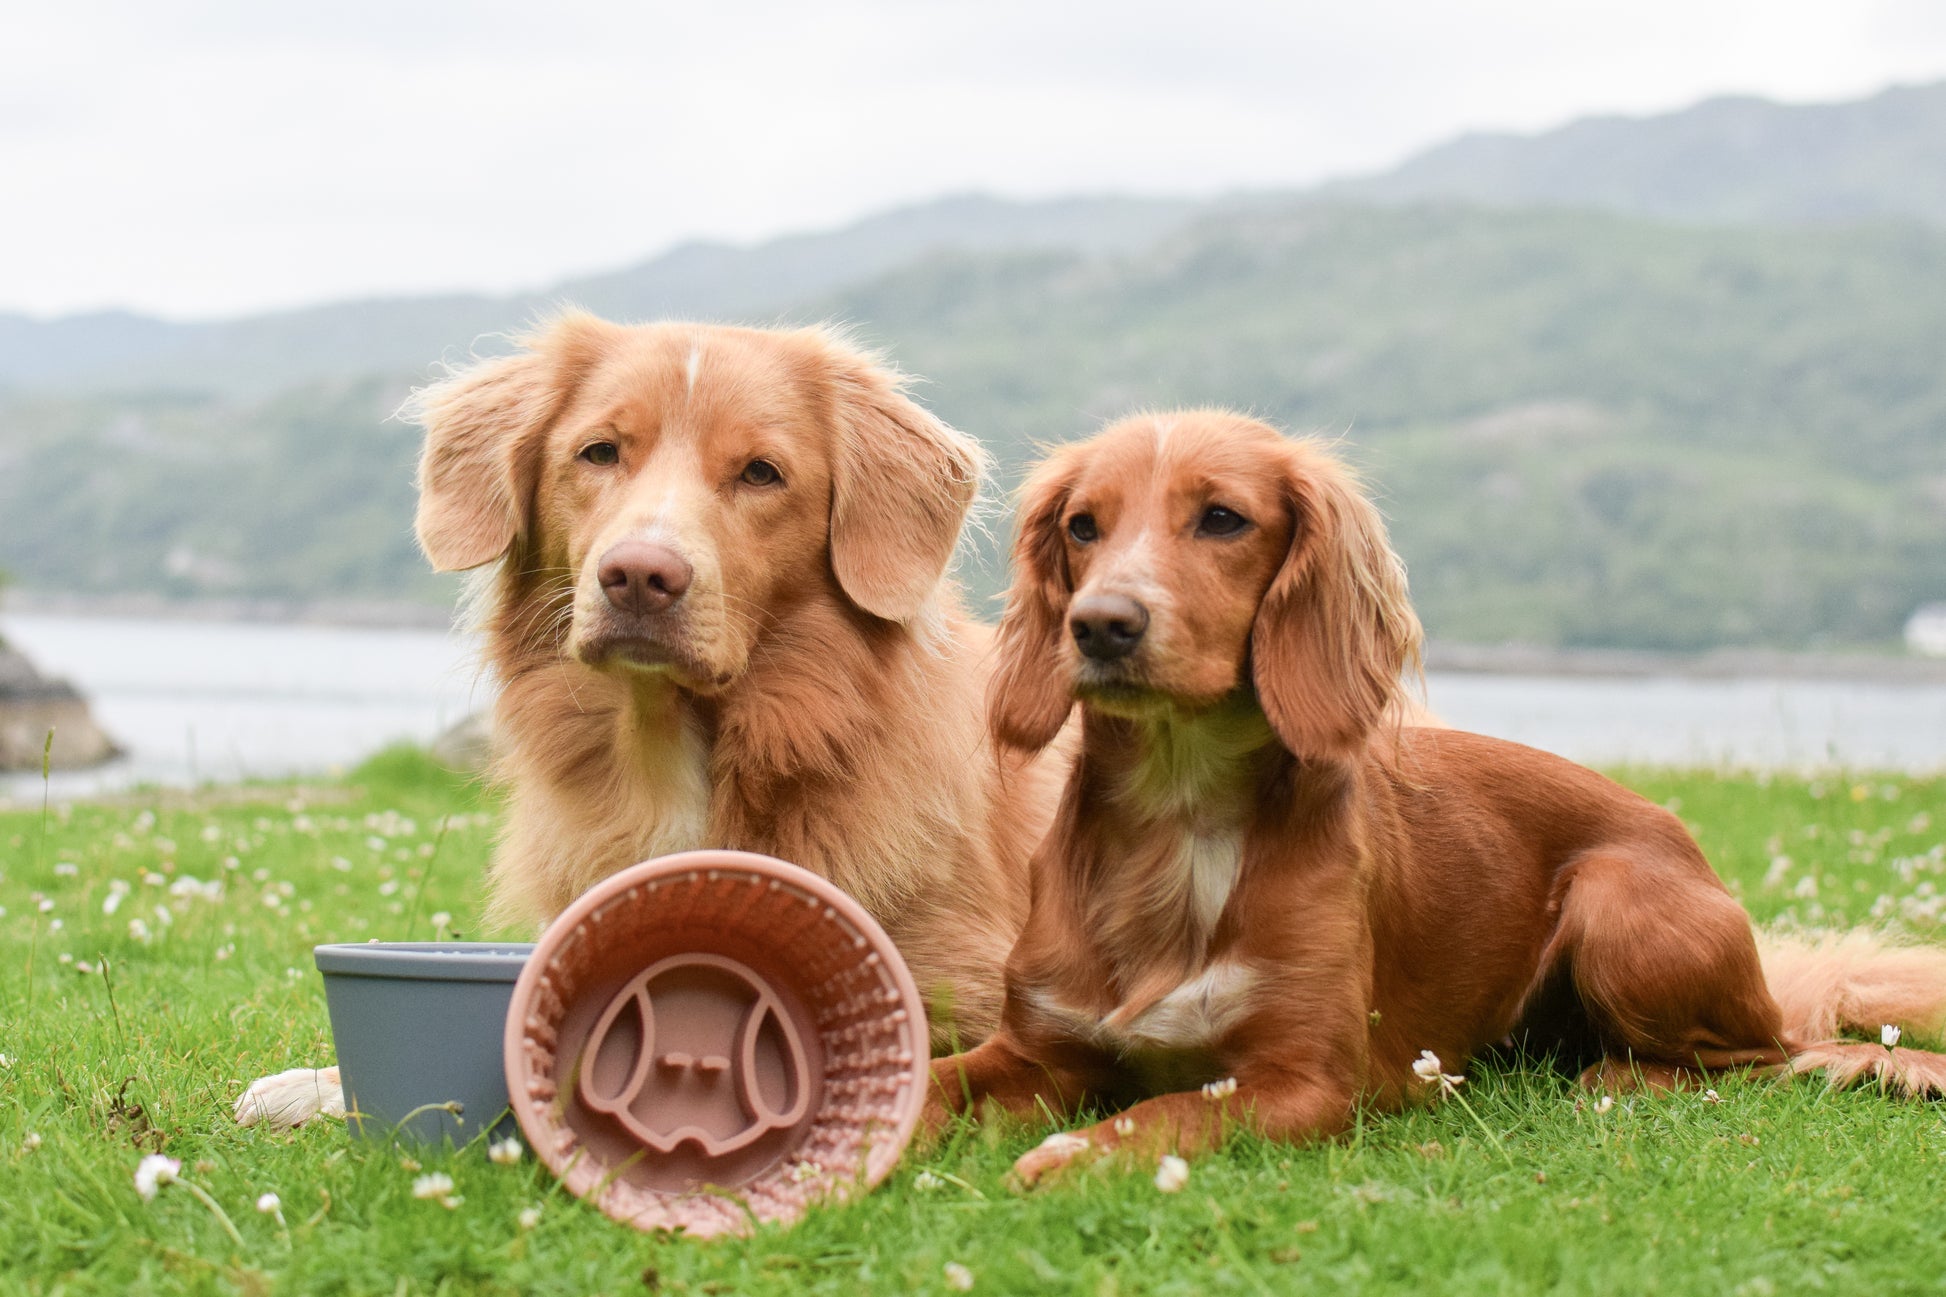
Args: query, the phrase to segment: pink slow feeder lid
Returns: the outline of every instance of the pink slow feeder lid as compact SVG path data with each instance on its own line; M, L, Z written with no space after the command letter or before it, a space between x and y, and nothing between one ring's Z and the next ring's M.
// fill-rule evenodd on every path
M878 924L852 899L818 875L770 856L709 849L666 856L625 869L585 893L543 933L514 987L505 1034L505 1062L512 1109L533 1152L573 1191L625 1224L704 1235L748 1231L754 1222L794 1222L811 1203L870 1189L892 1170L913 1132L926 1095L928 1044L923 1002L903 960Z

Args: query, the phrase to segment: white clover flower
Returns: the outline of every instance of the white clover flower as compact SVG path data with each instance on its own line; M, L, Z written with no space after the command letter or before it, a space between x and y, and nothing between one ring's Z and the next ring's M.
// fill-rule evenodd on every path
M416 1177L413 1183L412 1192L414 1197L420 1199L443 1199L450 1196L455 1186L451 1176L443 1173L430 1173Z
M128 931L131 938L139 943L148 944L152 939L152 932L144 920L139 917L128 920Z
M55 864L52 872L58 877L75 877L78 873L78 866L71 862L62 861Z
M1215 1101L1223 1099L1235 1094L1238 1087L1238 1083L1234 1076L1220 1080L1206 1083L1201 1087L1203 1095L1207 1101Z
M913 1181L913 1189L922 1192L935 1192L942 1188L946 1183L944 1179L930 1170L921 1170L915 1177Z
M1891 1024L1884 1024L1881 1028L1881 1042L1886 1049L1890 1050L1896 1047L1902 1035L1902 1030L1899 1026Z
M1709 1104L1713 1105L1722 1103L1722 1099L1718 1092L1711 1088L1705 1091L1702 1097L1703 1102Z
M1162 1155L1154 1179L1155 1188L1164 1193L1175 1193L1181 1191L1187 1184L1189 1176L1189 1165L1183 1158L1173 1155Z
M10 1069L13 1065L13 1061L12 1057L0 1052L0 1069Z
M539 1225L542 1215L541 1209L537 1206L531 1206L521 1211L516 1219L520 1228L525 1231L531 1231Z
M490 1161L497 1165L516 1165L522 1160L523 1149L519 1139L510 1136L501 1141L489 1143L487 1151Z
M52 912L55 908L55 902L51 899L47 898L43 898L38 901L38 908L39 912L44 914Z
M171 896L179 898L196 898L211 902L221 902L224 894L224 884L219 880L212 880L207 883L185 873L168 885L168 892Z
M452 917L449 912L439 911L430 916L430 922L436 931L445 929L450 927L452 923Z
M1599 1115L1604 1115L1614 1108L1615 1101L1612 1095L1603 1094L1593 1107L1593 1111Z
M1463 1075L1444 1074L1442 1062L1436 1054L1429 1050L1423 1050L1418 1058L1412 1065L1412 1070L1421 1082L1430 1085L1437 1085L1443 1093L1451 1094L1464 1080Z
M273 1214L279 1212L281 1208L281 1200L275 1192L265 1192L256 1201L255 1206L257 1211L264 1214Z
M102 914L111 917L131 890L130 884L120 878L109 882L108 891L102 902Z
M22 1151L31 1152L38 1150L42 1144L42 1136L37 1132L29 1131L22 1139Z
M942 1269L946 1286L956 1291L965 1292L973 1290L975 1278L971 1270L963 1264L956 1262L947 1262Z
M162 1187L178 1180L181 1168L181 1162L161 1154L151 1154L143 1158L138 1165L133 1177L135 1188L145 1202L153 1202Z

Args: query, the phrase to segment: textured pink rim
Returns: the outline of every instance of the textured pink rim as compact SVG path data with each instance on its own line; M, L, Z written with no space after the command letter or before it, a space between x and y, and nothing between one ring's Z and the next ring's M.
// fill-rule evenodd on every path
M880 924L854 899L824 878L799 866L764 854L722 849L706 849L666 855L637 864L608 877L578 898L543 931L514 985L503 1034L503 1059L512 1110L531 1150L564 1183L571 1165L581 1154L579 1147L564 1158L530 1121L524 1042L536 991L561 944L591 916L620 894L649 883L702 871L721 870L781 883L812 896L858 930L889 971L901 1003L915 1026L920 1047L913 1051L912 1091L921 1101L908 1103L894 1130L890 1157L869 1159L863 1185L868 1192L894 1170L916 1129L930 1081L929 1055L925 1047L925 1003L903 958Z

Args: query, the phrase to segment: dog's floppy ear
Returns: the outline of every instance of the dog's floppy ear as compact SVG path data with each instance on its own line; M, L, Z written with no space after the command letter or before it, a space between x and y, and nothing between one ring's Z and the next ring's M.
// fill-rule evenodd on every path
M1261 603L1253 626L1251 645L1255 688L1268 721L1288 749L1301 758L1343 757L1357 750L1400 692L1402 671L1419 660L1421 629L1409 601L1403 564L1391 549L1381 517L1345 468L1313 445L1292 446L1285 476L1295 526L1290 551Z
M1042 749L1059 733L1074 704L1068 674L1059 668L1061 645L1072 588L1060 522L1074 484L1076 464L1060 452L1039 467L1021 488L1019 518L1012 553L1014 571L996 641L997 666L987 688L988 723L991 734L1002 744L1030 751Z
M835 421L830 547L833 570L846 596L862 610L884 619L903 622L917 616L945 573L967 512L976 495L986 456L976 443L941 422L902 394L900 376L868 355L853 350L832 335L815 334L830 365Z
M522 350L514 355L484 360L414 394L405 412L426 434L419 468L416 531L421 546L436 571L468 570L500 558L526 527L538 470L536 445L593 359L605 323L575 312L521 339Z

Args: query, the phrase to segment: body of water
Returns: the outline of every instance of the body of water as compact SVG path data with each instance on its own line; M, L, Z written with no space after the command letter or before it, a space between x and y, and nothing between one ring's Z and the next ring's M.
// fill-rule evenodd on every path
M470 639L438 631L81 617L19 614L0 617L0 632L47 673L70 679L91 698L99 722L129 753L99 770L56 774L55 797L84 795L147 783L182 785L214 780L332 773L397 740L425 743L492 700ZM1630 763L1777 768L1845 767L1926 772L1946 769L1946 684L1903 684L1818 680L1557 677L1435 673L1428 681L1429 704L1450 724L1544 748L1594 766ZM0 776L0 798L38 801L42 782L37 774Z
M0 636L25 653L44 674L66 678L87 694L98 722L128 754L95 770L56 773L54 795L80 795L149 783L181 785L255 777L324 774L348 767L389 743L402 740L424 743L492 701L491 684L478 668L473 641L440 631L7 614L0 617ZM0 797L39 799L41 776L0 774Z

